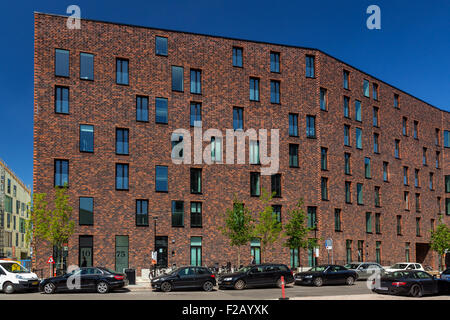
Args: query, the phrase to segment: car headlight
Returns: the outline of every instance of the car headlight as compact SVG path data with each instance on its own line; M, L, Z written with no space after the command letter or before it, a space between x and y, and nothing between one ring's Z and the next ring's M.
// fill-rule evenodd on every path
M231 281L232 279L232 277L226 277L228 278L224 278L223 281Z
M312 278L314 276L310 275L306 275L305 278Z
M18 274L16 274L16 278L19 279L24 280L26 279L22 276Z

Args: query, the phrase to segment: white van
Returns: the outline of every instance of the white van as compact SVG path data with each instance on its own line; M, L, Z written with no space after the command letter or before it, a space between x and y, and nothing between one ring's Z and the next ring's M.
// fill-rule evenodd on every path
M19 263L15 261L5 260L0 260L0 291L8 294L12 293L16 291L22 291L35 290L39 288L40 281L36 274L31 272L24 267Z

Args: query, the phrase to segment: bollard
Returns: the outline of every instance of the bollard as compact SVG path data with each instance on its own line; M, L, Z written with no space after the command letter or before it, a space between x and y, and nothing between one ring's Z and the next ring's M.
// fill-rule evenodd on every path
M278 299L280 300L289 300L289 298L285 296L285 285L284 276L281 276L281 281L282 297Z

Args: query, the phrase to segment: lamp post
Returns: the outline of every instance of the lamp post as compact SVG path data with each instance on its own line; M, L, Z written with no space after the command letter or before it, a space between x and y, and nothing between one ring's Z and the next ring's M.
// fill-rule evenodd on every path
M154 249L155 253L157 251L156 246L156 228L158 217L159 216L153 216L154 226ZM156 268L157 260L156 262L153 266L153 277L157 276L156 275ZM153 261L153 256L152 259Z

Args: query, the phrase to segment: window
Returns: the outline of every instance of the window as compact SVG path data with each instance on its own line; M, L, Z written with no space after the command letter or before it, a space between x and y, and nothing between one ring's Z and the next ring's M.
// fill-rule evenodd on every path
M378 100L378 84L374 83L372 84L373 94L373 98L374 100Z
M416 212L420 212L421 207L420 204L420 194L416 193L415 196L415 200Z
M358 262L362 262L364 259L364 241L362 240L358 240L358 246L357 250L358 258Z
M128 155L129 153L129 130L127 129L116 129L116 154L124 155Z
M289 144L289 166L292 167L297 167L299 166L298 157L298 144Z
M357 203L358 205L362 205L363 203L363 185L359 183L357 183Z
M405 262L410 262L410 244L411 243L407 242L405 244Z
M314 78L315 76L315 57L310 55L306 55L306 77L309 78Z
M172 72L172 91L184 92L183 80L184 76L184 71L183 67L176 66L172 66L171 68Z
M296 249L290 249L290 265L291 269L293 269L299 267L299 252L298 248Z
M364 96L366 97L370 97L369 86L369 81L365 79L364 78L363 84L363 88Z
M211 161L214 162L221 162L222 160L222 138L220 137L213 137L215 136L211 137L211 144L210 142L211 148Z
M408 118L404 117L402 119L402 134L405 136L407 136L407 119Z
M84 267L92 267L93 263L93 236L81 236L80 234L79 239L79 266ZM120 270L121 272L124 270Z
M275 217L277 222L281 223L281 210L282 206L280 205L272 205L272 211L273 209L272 213L274 217Z
M345 89L349 89L349 73L350 75L349 71L345 70L343 72L343 88Z
M253 101L259 101L259 79L250 77L250 100Z
M260 196L260 173L258 172L251 172L250 175L250 195L253 196Z
M418 121L414 121L413 124L413 135L414 139L418 139Z
M249 160L250 164L255 164L259 165L260 163L260 158L259 141L252 140L250 141L249 142Z
M191 227L202 227L202 203L200 202L191 202L191 209L190 207L191 215L191 221L190 223Z
M190 105L190 126L194 126L201 127L202 116L201 111L201 103L195 102L191 102Z
M414 174L415 178L415 183L414 183L416 188L420 187L419 186L419 169L415 169L415 176Z
M397 214L396 219L397 225L396 223L397 229L396 227L397 231L397 235L402 235L402 216L398 215Z
M408 167L403 167L403 182L405 186L409 185L408 172Z
M69 112L69 88L67 87L56 86L55 89L55 112L58 113L63 113L68 114Z
M85 53L80 53L80 78L84 80L94 80L94 56L93 54Z
M127 59L117 58L116 61L116 83L119 84L128 85L129 83L129 73L128 66L129 62Z
M359 100L355 100L355 119L356 121L360 121L360 122L362 121L362 117L361 102Z
M446 198L445 201L445 209L446 215L450 215L450 198Z
M243 49L239 47L233 47L233 66L238 67L242 67L243 65Z
M416 219L416 236L420 237L421 236L421 232L420 223L421 219L422 218L418 217Z
M429 188L430 190L434 190L434 175L431 171L429 174Z
M376 241L375 247L376 261L379 265L381 262L381 241Z
M142 96L137 96L136 99L136 121L148 122L149 121L148 112L148 97Z
M252 238L250 243L251 247L251 256L253 256L255 260L256 264L260 264L261 260L261 248L260 239L256 238Z
M342 231L341 226L341 210L339 209L335 209L334 214L334 227L336 232L338 232Z
M405 210L409 210L409 192L405 191L404 194L404 202Z
M129 165L127 164L116 164L116 190L128 190L129 186L128 187L129 179Z
M125 235L126 236L122 236L116 235L115 238L115 271L123 273L125 269L128 269L129 265L129 237Z
M444 147L449 148L450 148L450 131L444 130Z
M394 108L400 109L399 108L399 96L398 94L394 94Z
M168 99L164 98L156 98L155 101L155 122L158 123L167 124L168 122Z
M148 216L148 200L136 200L136 225L139 226L147 226L149 225Z
M298 135L298 114L294 114L290 113L289 116L289 136L293 136L297 137Z
M168 54L168 38L164 37L156 36L155 39L155 51L156 55L167 56Z
M90 125L80 125L80 152L94 152L94 126Z
M345 199L346 203L351 203L351 182L347 181L345 183Z
M440 152L438 151L436 151L436 156L435 165L436 169L439 169L440 167L439 158L440 160Z
M368 233L372 233L372 217L370 212L366 212L366 232Z
M328 104L327 101L327 90L323 88L320 88L320 109L326 111L327 109Z
M378 133L374 133L373 137L374 149L374 153L379 153L379 135Z
M388 162L383 162L383 181L387 182L389 177L388 172Z
M183 227L184 225L184 202L182 201L172 201L172 227Z
M196 194L198 194L202 192L202 169L196 168L191 168L190 171L190 177L191 189L191 193Z
M349 106L350 104L350 98L346 96L344 96L343 99L343 107L344 117L349 118L350 118Z
M280 81L271 80L270 82L271 90L271 103L279 104L280 102Z
M82 225L93 225L93 198L91 197L80 197L79 200L79 224Z
M59 49L55 49L55 76L68 77L69 77L69 51L67 50Z
M450 175L445 175L445 191L446 193L450 193Z
M308 206L307 209L307 227L310 228L316 229L317 227L317 220L316 213L317 209L316 207Z
M271 191L272 193L276 192L275 193L274 197L281 197L281 174L275 174L271 176Z
M171 158L174 159L183 159L183 150L184 146L183 139L183 135L181 134L172 133L171 140L172 151L171 152Z
M356 147L358 149L362 149L362 129L360 128L355 128Z
M350 175L351 173L351 167L350 162L351 154L349 153L345 153L344 155L344 159L345 163L344 166L344 170L345 174Z
M168 192L168 167L166 166L156 166L155 169L155 191L160 192Z
M344 125L344 145L346 146L350 146L350 126L348 125Z
M364 160L365 174L365 178L370 179L371 177L371 159L367 157L366 156Z
M191 237L191 247L190 245L191 251L191 266L201 266L202 264L202 238L200 237Z
M328 178L324 177L322 177L321 180L321 194L322 200L328 200Z
M239 107L233 107L233 129L236 130L243 130L243 115L244 109Z
M395 142L395 147L394 154L395 158L399 159L400 157L400 141L396 139Z
M201 94L201 70L199 70L191 69L190 74L190 92L194 94Z
M279 73L280 71L280 53L276 52L271 52L270 55L270 71L273 72Z
M55 160L54 166L54 185L58 187L63 187L64 185L69 183L68 170L69 172L69 161L67 160Z
M438 146L440 145L440 129L436 128L435 131L435 145Z
M315 128L315 116L307 115L306 118L306 132L307 138L314 138L316 137Z
M347 238L346 243L346 262L349 263L353 262L352 257L352 240L348 240Z
M323 147L321 147L321 170L327 170L328 167L327 162L327 153L328 149Z
M427 148L424 147L423 150L423 155L422 159L423 157L422 161L423 159L423 165L426 166L427 164Z
M374 203L375 207L379 207L381 206L380 197L380 188L379 186L375 186L374 189Z

